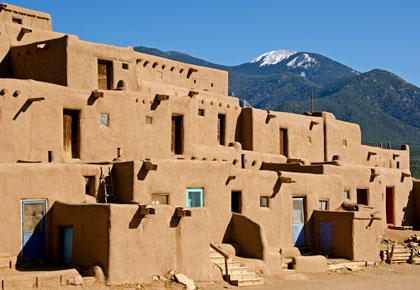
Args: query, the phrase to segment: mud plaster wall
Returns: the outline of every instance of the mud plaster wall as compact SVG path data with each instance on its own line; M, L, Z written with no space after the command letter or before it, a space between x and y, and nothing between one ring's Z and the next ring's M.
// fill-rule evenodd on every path
M108 281L110 284L133 283L140 281L150 281L152 275L164 275L173 269L195 280L202 280L215 279L209 256L209 233L205 229L209 227L210 221L210 216L207 208L201 208L191 209L192 217L184 217L178 220L173 218L174 212L174 207L166 205L155 205L156 214L142 218L137 214L138 206L134 205L111 205L110 231L110 265Z
M324 172L328 175L332 174L341 176L344 184L344 191L350 192L350 198L348 201L355 203L357 202L357 188L368 189L368 205L374 208L383 217L381 221L382 226L386 228L386 187L394 187L394 219L396 225L406 225L411 224L414 219L413 207L414 201L410 193L413 185L411 178L406 178L402 179L402 169L399 174L392 169L380 168L376 168L376 172L381 176L373 178L372 177L370 168L358 166L348 166L344 167L340 166L325 166Z
M2 164L0 167L0 193L3 197L0 207L1 213L1 221L4 226L0 227L0 252L10 253L17 256L22 248L21 207L21 200L28 199L41 199L47 201L47 212L57 200L72 203L80 203L85 201L85 184L84 175L97 175L98 171L95 167L84 165L50 164ZM47 213L47 224L51 216Z
M99 265L104 271L105 275L109 275L109 249L110 245L109 230L109 225L110 209L108 205L91 204L79 205L71 205L58 202L53 205L49 230L48 249L49 258L56 264L60 264L61 255L60 242L60 228L69 227L73 227L73 237L72 244L73 248L72 264L76 267L84 266L85 268L94 265Z

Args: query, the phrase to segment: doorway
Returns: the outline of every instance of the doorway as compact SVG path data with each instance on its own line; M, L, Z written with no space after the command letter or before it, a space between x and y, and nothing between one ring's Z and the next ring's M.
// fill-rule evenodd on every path
M60 233L61 247L60 259L62 264L67 266L72 264L73 250L73 227L60 227Z
M387 224L388 226L392 225L391 226L395 224L394 217L394 187L386 187L386 218Z
M368 203L368 189L362 189L358 188L357 191L357 204L366 205L367 207Z
M171 140L171 152L177 155L181 155L183 152L183 116L181 115L172 115L172 119Z
M235 213L241 213L241 191L232 191L231 194L231 211Z
M45 200L23 200L22 203L22 243L23 247L21 253L22 261L27 261L40 259L44 258L45 254L46 238L46 224L45 220L46 208L47 204Z
M80 129L79 119L80 111L75 110L63 109L63 139L64 157L67 159L76 158L80 158L80 154L79 150L80 140L79 127Z
M219 145L225 145L225 122L226 116L222 114L218 114L217 132L217 140Z
M305 235L305 230L304 226L305 220L305 198L303 197L293 197L293 208L292 212L293 232L293 241L295 246L305 246L306 242Z
M329 257L333 256L333 222L320 222L319 225L319 245L321 254L326 255Z

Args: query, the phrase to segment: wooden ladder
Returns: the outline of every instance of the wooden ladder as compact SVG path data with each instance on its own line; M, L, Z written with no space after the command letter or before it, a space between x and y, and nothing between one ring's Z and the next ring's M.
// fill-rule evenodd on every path
M112 199L113 204L114 203L116 202L114 192L113 181L111 169L112 168L108 167L108 175L106 176L104 175L102 167L101 168L100 180L104 185L104 195L105 203L110 203Z

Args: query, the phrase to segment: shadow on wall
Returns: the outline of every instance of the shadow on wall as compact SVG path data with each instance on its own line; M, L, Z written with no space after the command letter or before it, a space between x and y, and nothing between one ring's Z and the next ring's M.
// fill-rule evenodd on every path
M263 228L257 223L253 221L247 217L241 214L233 213L230 221L227 228L223 239L223 243L229 243L233 245L237 251L236 255L244 257L260 259L263 260L265 257L265 253L268 247Z
M414 211L415 207L415 200L414 187L410 192L408 198L407 204L403 209L403 213L404 213L401 226L413 226L413 228L417 230L420 228L420 223L419 225L416 221L416 216L415 218L416 212Z
M10 50L6 55L0 62L0 78L12 78L13 76L12 68L11 63L11 55Z
M50 215L51 209L47 213L45 201L23 201L21 215L22 223L21 234L23 246L17 257L17 269L23 271L31 271L30 267L44 266L47 260L46 250L48 222L50 219L51 213Z

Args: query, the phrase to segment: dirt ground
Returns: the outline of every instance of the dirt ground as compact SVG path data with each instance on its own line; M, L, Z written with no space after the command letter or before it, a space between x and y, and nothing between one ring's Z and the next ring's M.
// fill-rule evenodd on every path
M372 268L364 268L360 271L352 272L346 270L340 273L332 272L317 274L293 274L281 275L274 277L265 278L265 284L261 286L251 286L242 288L253 290L260 290L264 289L271 290L277 289L310 290L340 289L341 290L392 290L398 289L411 290L416 290L420 289L420 265L400 264L402 265L383 265ZM99 285L85 286L68 286L56 288L42 288L45 290L80 290L84 289L99 290L126 290L143 289L147 290L180 289L184 289L182 285L171 282L158 281L151 284L112 286ZM237 288L224 282L197 282L198 289L209 290Z

